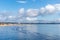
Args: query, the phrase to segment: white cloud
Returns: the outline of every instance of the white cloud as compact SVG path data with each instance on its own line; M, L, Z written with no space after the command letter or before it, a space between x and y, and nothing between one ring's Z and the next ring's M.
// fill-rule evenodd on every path
M46 10L43 6L41 9L40 7L40 13L42 13L42 14L46 12Z
M56 4L54 5L58 12L59 10L60 12L60 4Z
M26 17L26 20L31 21L37 20L36 16L35 18L30 17Z
M54 13L56 10L55 6L53 5L47 4L49 5L47 5L44 7L40 8L40 13L45 14L47 13L48 14Z
M12 16L8 16L8 18L12 18Z
M24 8L20 8L22 9L19 9L19 13L22 14L24 13Z
M32 17L38 16L38 14L39 10L37 9L28 9L27 12L27 16Z
M15 16L8 16L8 20L11 19L9 20L13 20L17 17Z
M27 3L27 1L24 1L20 0L22 1L17 1L15 2L22 3Z
M19 11L19 15L20 17L24 15L25 11L24 8L20 8Z
M60 13L60 4L49 4L45 6L40 8L41 9L33 9L31 8L26 10L26 12L24 8L20 8L19 11L19 13L21 17L25 15L25 17L38 17L36 16L42 15L53 14L58 12L59 11ZM30 18L28 18L28 19L29 19Z
M45 8L48 13L52 13L55 12L55 7L54 6L49 4L50 5L45 6Z
M8 16L8 18L15 18L15 16Z
M56 21L60 21L60 18L59 18L57 19L56 20Z
M49 4L44 7L41 7L40 9L40 13L43 14L51 14L56 13L60 13L60 4L55 4L51 5L53 4Z
M0 22L3 21L5 21L7 17L5 17L2 15L0 15Z
M16 22L17 20L16 21L16 16L8 16L6 21L9 22Z

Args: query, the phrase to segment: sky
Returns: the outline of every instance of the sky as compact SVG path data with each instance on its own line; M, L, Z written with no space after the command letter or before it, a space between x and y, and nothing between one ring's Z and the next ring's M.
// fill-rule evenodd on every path
M51 21L51 20L60 20L60 0L0 0L0 21L7 21L8 19L9 21L14 21L14 20L17 20L18 21L18 20L29 20L30 22L31 20L50 20ZM18 19L18 20L17 19Z

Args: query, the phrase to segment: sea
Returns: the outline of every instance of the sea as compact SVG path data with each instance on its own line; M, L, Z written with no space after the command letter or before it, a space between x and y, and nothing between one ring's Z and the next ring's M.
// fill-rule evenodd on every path
M0 26L0 40L60 40L60 24L28 24L26 25L27 24L19 26L18 25L12 26Z

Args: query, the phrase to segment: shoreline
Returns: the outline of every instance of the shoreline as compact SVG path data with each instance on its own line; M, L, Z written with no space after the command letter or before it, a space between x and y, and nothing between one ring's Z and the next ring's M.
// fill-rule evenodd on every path
M31 25L36 25L37 23L28 23L26 24L0 24L0 26L20 26ZM40 24L60 24L60 23L38 23Z

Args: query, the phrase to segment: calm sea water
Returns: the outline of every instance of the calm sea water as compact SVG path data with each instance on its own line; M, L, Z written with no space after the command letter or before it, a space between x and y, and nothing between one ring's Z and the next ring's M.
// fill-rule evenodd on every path
M1 25L0 30L0 40L60 40L60 24L31 24L33 25L28 25L16 26L6 26L2 27Z

